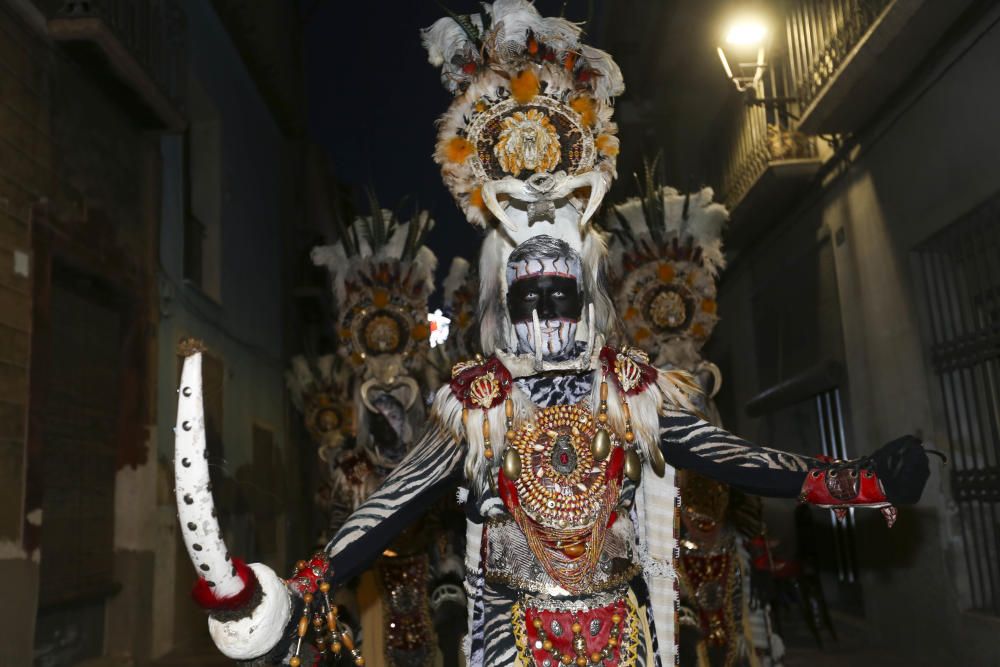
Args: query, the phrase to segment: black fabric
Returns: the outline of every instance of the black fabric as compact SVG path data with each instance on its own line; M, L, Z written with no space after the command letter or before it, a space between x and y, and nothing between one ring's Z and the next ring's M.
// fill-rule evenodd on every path
M579 321L582 311L582 301L576 279L571 277L547 275L539 275L515 281L510 285L507 296L508 309L512 322L532 321L532 310L537 310L539 319L543 321L560 319L574 321Z
M930 473L928 455L920 440L913 436L907 435L892 441L875 452L871 456L877 476L882 483L888 500L895 505L914 504L918 502Z

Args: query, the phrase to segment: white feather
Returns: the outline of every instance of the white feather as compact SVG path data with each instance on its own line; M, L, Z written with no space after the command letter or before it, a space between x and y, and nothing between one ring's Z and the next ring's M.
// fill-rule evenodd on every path
M454 257L447 276L442 285L444 302L450 306L453 302L454 294L464 285L468 277L470 269L470 265L468 261L461 257Z

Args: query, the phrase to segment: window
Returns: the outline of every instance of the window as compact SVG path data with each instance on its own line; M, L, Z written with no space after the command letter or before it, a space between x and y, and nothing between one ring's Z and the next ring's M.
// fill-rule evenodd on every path
M959 512L971 608L1000 615L1000 439L1000 265L1000 197L996 197L917 247L917 268L927 305L931 342L930 360L939 384L950 447L950 487Z

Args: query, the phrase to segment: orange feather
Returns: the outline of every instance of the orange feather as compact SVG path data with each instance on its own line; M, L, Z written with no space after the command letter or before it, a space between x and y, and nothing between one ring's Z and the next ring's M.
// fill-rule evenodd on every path
M531 101L539 92L540 88L538 76L532 69L524 69L511 79L511 94L519 104L524 104Z

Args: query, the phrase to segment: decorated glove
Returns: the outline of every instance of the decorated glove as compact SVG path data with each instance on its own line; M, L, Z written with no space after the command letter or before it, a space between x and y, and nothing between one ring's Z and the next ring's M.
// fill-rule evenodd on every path
M354 644L352 631L339 619L339 609L330 599L331 586L329 580L335 576L326 553L320 552L313 555L310 560L297 562L293 576L287 582L287 587L302 599L301 617L297 625L292 654L288 661L289 667L298 667L306 663L302 660L303 647L311 625L313 630L312 648L319 665L325 656L340 656L345 649L355 665L362 667L365 662L360 650Z
M909 505L918 502L929 475L928 451L924 448L920 440L912 436L905 436L892 441L869 456L853 460L833 462L828 466L808 471L798 501L834 510L841 519L850 507L869 507L879 509L890 528L898 515L895 505Z

